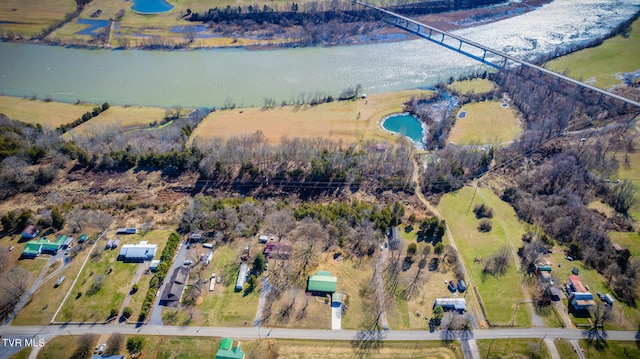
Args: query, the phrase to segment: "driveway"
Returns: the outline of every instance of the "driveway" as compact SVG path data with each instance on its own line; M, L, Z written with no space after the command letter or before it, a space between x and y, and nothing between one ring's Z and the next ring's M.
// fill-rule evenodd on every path
M331 309L332 317L331 315L332 319L331 329L334 330L341 330L341 321L342 307L341 303L332 303Z
M148 325L162 325L162 307L159 302L162 294L165 288L167 282L170 280L171 276L176 269L184 264L185 260L190 259L189 252L191 250L187 250L187 246L181 243L177 252L174 258L171 266L164 281L158 291L155 299L150 318L149 317Z

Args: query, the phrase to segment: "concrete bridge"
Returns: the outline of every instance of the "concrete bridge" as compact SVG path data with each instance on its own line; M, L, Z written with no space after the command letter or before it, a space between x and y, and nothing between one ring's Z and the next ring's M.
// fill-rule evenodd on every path
M493 49L451 33L436 28L365 2L357 0L352 0L352 3L379 11L386 16L385 21L409 32L442 46L470 57L496 69L519 66L531 68L548 75L555 77L560 81L572 84L595 92L600 94L600 99L604 96L617 100L640 109L640 103L612 93L607 91L546 69L532 63L519 59L501 51Z

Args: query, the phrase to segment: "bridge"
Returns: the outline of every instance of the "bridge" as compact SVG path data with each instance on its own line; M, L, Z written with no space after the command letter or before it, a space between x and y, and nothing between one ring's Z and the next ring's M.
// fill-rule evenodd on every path
M640 103L560 74L554 72L537 65L515 57L501 51L493 49L462 37L414 20L363 1L356 0L352 0L352 3L368 8L373 9L385 15L387 15L385 21L391 24L444 47L452 50L479 61L493 68L498 69L516 66L527 67L548 75L555 77L560 81L576 85L576 86L590 90L599 94L601 98L605 96L635 107L640 109Z

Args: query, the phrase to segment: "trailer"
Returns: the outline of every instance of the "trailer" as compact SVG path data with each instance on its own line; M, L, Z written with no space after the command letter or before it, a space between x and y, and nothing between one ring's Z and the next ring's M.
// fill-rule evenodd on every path
M210 278L209 292L214 291L215 286L216 282L216 275L217 274L213 273Z
M460 279L458 282L458 290L461 294L462 293L466 290L466 286L464 280Z

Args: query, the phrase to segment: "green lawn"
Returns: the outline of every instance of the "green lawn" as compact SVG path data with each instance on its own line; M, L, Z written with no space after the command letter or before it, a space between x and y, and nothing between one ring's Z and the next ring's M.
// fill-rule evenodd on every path
M462 95L469 93L475 93L477 94L489 92L493 90L495 86L493 82L487 79L476 78L476 79L461 81L457 81L448 86L450 89Z
M494 193L487 189L479 188L474 200L474 188L466 186L455 192L444 195L438 206L439 211L445 218L471 278L472 284L477 287L487 312L489 321L493 324L506 324L510 323L514 315L515 306L518 301L524 299L520 277L511 257L511 263L505 275L498 277L490 275L483 276L482 269L482 260L488 257L504 245L511 245L515 250L522 245L521 237L525 231L524 224L518 220L512 207L500 200ZM486 233L482 233L477 230L479 222L471 210L475 204L483 202L493 208L494 218L492 219L493 231ZM519 315L515 324L519 326L530 326L530 321L528 316ZM480 262L474 263L475 258L479 258Z
M478 144L482 145L487 144L497 144L513 140L521 130L518 119L518 112L512 108L501 108L501 101L484 101L464 105L458 112L466 111L466 116L463 118L458 118L450 133L449 140L456 144L463 145Z
M496 339L494 340L478 340L477 344L479 352L482 358L521 359L533 358L533 357L546 359L551 357L546 345L542 340L534 339Z
M109 314L112 309L119 310L126 296L131 289L133 276L138 266L148 266L149 262L141 263L126 263L117 260L119 249L123 244L132 244L144 240L154 244L159 244L155 259L159 257L170 231L159 230L148 232L144 232L133 235L118 236L121 240L119 248L105 251L104 246L108 238L115 238L115 232L108 233L96 246L91 256L98 252L102 254L89 260L58 315L56 321L60 322L73 321L100 322L108 319ZM93 296L86 293L99 276L103 276L104 280L100 289ZM139 309L140 304L135 304L143 299L144 292L134 294L134 300L129 305L134 311L134 316ZM143 275L139 280L141 288L146 288L150 277ZM81 293L80 298L77 293Z
M567 71L567 75L574 78L593 83L595 86L606 89L621 82L616 76L617 73L626 72L632 72L638 70L638 64L640 64L640 18L632 24L632 30L629 37L624 37L620 35L614 37L606 40L599 46L582 50L572 54L564 56L549 62L546 67L553 71L560 72Z
M562 359L577 359L579 358L577 353L575 352L573 347L569 341L565 339L555 339L554 341L556 348Z
M580 340L580 344L583 349L587 359L625 359L640 358L640 349L638 346L637 342L607 341L605 346L602 350L598 350L594 347L588 344L586 340Z
M613 243L619 244L622 248L626 248L630 251L633 256L637 256L640 252L640 235L636 232L609 232L609 236Z

